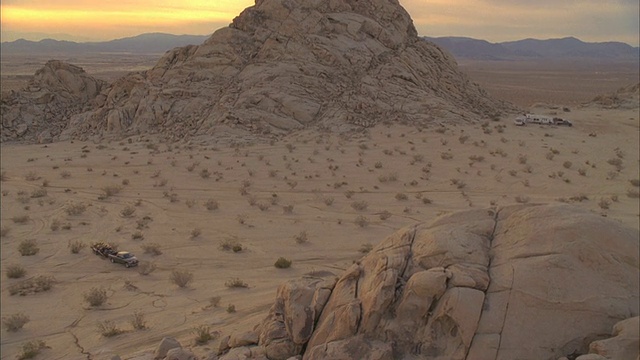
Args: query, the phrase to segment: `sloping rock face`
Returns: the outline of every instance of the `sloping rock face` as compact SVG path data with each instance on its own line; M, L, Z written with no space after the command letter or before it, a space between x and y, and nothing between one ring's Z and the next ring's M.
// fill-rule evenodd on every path
M334 284L308 279L285 284L278 291L277 299L268 316L256 329L259 334L259 345L269 359L283 359L302 354L304 360L335 359L482 359L555 359L572 354L587 354L592 341L608 338L614 324L639 314L639 232L583 210L566 205L520 205L497 210L475 210L445 216L432 222L403 229L382 242L370 253L346 271Z
M121 78L105 94L106 102L94 111L76 117L68 133L77 134L93 132L123 133L157 131L178 138L195 135L209 135L223 132L240 133L277 134L312 126L340 131L372 126L382 122L424 123L468 120L494 115L506 107L491 99L458 70L454 59L435 45L419 38L409 15L396 0L257 0L255 5L244 10L229 27L218 30L202 45L177 48L167 53L152 70Z
M593 105L608 109L636 109L640 108L640 83L635 84L620 88L612 94L600 95L594 98L591 103L586 105Z
M1 135L2 141L15 140L22 140L44 142L49 142L67 128L71 116L88 110L99 104L97 98L101 91L107 87L106 83L90 76L81 68L61 61L51 60L44 67L37 71L27 87L22 91L12 93L2 98L0 104L2 116L2 130Z

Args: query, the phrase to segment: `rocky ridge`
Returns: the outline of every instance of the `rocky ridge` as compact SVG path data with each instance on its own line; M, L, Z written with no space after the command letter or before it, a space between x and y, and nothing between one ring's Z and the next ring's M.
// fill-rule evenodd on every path
M208 359L230 360L243 359L305 359L352 359L375 360L398 359L581 359L635 360L638 356L639 277L638 232L592 213L567 205L518 205L495 209L467 211L444 216L431 222L405 228L386 239L336 279L305 278L284 284L278 289L276 299L266 318L251 331L224 337L219 343L217 353L211 353ZM155 359L163 359L164 353L158 349ZM193 355L187 351L185 359Z
M53 120L69 124L60 138L82 138L90 134L128 134L157 132L165 134L172 139L229 134L248 134L275 135L309 127L341 132L370 127L382 122L424 125L440 122L462 122L494 117L509 107L493 99L460 72L454 59L434 44L420 39L409 15L397 0L257 0L255 5L244 10L229 27L218 30L202 45L177 48L165 54L151 70L127 75L102 91L89 111L78 112L70 119L60 116ZM3 132L12 131L13 122L4 126Z
M107 83L90 76L80 67L56 60L51 60L46 63L44 67L37 71L28 85L23 91L13 92L2 98L0 105L2 117L2 141L24 139L41 142L49 142L67 129L71 116L91 109L98 104L96 100L100 93L107 88Z
M620 88L611 94L605 94L596 96L590 103L586 104L586 106L592 105L608 109L636 109L640 108L640 83L635 84Z

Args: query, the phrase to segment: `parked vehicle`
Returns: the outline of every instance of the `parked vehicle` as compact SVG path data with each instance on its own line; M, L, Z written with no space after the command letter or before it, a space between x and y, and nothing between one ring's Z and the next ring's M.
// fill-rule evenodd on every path
M518 126L523 126L530 123L533 124L550 125L569 126L571 127L573 125L571 121L562 118L531 114L525 114L527 115L517 117L514 121L514 124Z
M96 243L91 246L92 251L97 255L110 260L113 263L117 263L125 265L126 268L137 266L139 262L135 255L129 252L123 251L118 252L112 248L109 244L103 243Z
M120 251L122 252L118 252L115 254L108 254L109 258L112 263L117 263L124 264L124 266L128 268L130 267L137 266L138 264L138 260L135 256L134 254L124 251Z

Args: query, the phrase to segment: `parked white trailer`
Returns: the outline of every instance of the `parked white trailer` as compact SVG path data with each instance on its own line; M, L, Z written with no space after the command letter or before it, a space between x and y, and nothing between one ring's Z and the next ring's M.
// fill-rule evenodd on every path
M554 125L572 126L572 122L566 119L541 115L531 114L527 114L522 116L517 117L514 121L515 125L522 126L529 124Z

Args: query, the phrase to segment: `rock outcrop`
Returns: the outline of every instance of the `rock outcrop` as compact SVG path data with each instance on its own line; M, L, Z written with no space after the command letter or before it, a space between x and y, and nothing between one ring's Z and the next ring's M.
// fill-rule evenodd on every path
M459 71L454 58L435 45L418 37L410 16L397 0L257 0L255 5L246 9L227 27L217 31L201 45L176 48L162 57L152 69L122 77L102 93L101 100L94 108L73 118L64 136L82 137L87 134L122 134L159 132L175 139L203 135L226 134L278 134L309 127L342 131L365 128L381 123L425 124L485 119L506 109L506 105L489 98L486 93Z
M69 121L72 116L91 109L100 104L98 97L101 91L107 87L106 82L91 77L81 68L61 61L51 60L44 67L37 71L27 87L21 91L12 93L2 98L0 105L2 117L2 128L1 137L2 141L21 140L43 143L49 142L68 128Z
M590 103L586 104L587 106L591 105L609 109L636 109L640 108L640 83L629 85L630 86L623 87L610 94L599 95L593 99Z
M611 329L617 322L639 315L639 253L638 232L590 212L566 205L519 205L495 210L474 210L444 216L428 224L421 224L404 229L386 239L334 281L307 278L282 285L268 316L254 331L258 334L258 345L243 344L219 359L235 359L239 350L244 354L256 353L255 359L286 359L301 355L304 360L329 359L504 359L553 359L590 353L605 356L622 353L627 349L600 340L611 336ZM637 347L637 319L616 325L614 334Z

